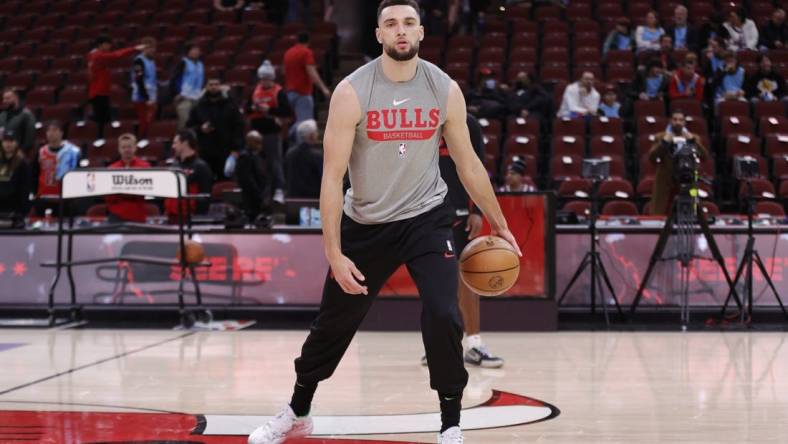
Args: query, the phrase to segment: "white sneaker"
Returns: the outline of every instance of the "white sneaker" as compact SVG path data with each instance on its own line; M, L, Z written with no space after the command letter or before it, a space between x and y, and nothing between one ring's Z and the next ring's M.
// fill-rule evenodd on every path
M276 189L274 192L273 197L273 201L280 204L284 204L285 202L284 191L281 189Z
M458 426L454 426L439 434L438 437L438 444L463 444L463 436L461 430Z
M299 438L311 435L313 428L312 418L308 416L304 417L297 417L288 404L279 414L264 425L254 430L252 434L248 437L248 444L280 444L291 438Z

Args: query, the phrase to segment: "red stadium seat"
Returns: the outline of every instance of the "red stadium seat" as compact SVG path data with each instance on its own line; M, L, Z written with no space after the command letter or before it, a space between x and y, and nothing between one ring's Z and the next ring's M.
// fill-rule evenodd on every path
M721 120L728 117L732 116L741 117L745 117L749 118L750 114L750 108L748 102L741 101L735 100L737 101L723 101L718 104L718 114Z
M754 116L756 120L762 117L766 116L770 116L785 117L786 115L784 102L780 101L766 102L761 101L754 103Z
M507 124L507 131L509 135L530 135L538 137L540 134L540 124L539 120L530 118L514 117L508 117Z
M721 119L721 134L724 138L732 134L743 134L748 135L756 133L752 120L748 117L743 117L731 116Z
M510 135L506 140L504 147L504 154L509 155L524 154L539 157L539 145L538 138L531 135Z
M670 111L673 112L673 111L680 110L684 112L685 116L696 116L703 119L703 112L701 103L699 101L692 99L679 99L671 101L670 106Z
M596 136L609 135L619 137L623 137L624 134L623 123L621 119L602 117L604 118L597 118L590 121L589 130L591 136Z
M634 102L634 117L639 118L649 116L661 117L665 116L664 102L660 101L650 101L638 100Z
M582 168L582 162L583 158L580 156L565 155L563 156L553 156L550 161L550 172L551 176L554 181L561 181L570 178L578 178L581 176Z
M177 128L177 121L173 120L165 120L163 121L155 121L151 123L148 132L148 138L152 140L171 140L175 135Z
M633 202L625 200L614 200L605 203L600 214L610 216L638 216L639 214L637 207Z
M554 118L552 127L554 136L563 136L567 135L579 137L583 137L585 134L585 124L584 120L580 119L558 118Z
M753 198L760 200L770 200L776 198L774 186L769 180L758 178L754 178L750 180L752 187ZM743 180L740 184L738 198L743 201L748 196L749 192L746 184Z
M645 116L637 119L636 128L637 134L642 135L656 134L657 133L664 132L669 122L667 118L663 116Z
M558 190L558 194L560 198L585 199L589 198L592 190L592 183L590 179L580 178L568 178L560 183Z
M599 188L597 193L599 198L604 199L629 199L634 197L634 191L632 185L628 180L622 179L609 179L600 183Z
M552 143L552 155L555 156L571 155L583 157L585 153L585 142L583 137L567 135L563 136L554 136Z
M766 136L765 151L766 155L769 156L788 154L788 134L771 134Z
M578 216L589 216L591 209L591 203L588 201L578 200L574 200L566 203L563 207L563 211L569 212L573 213Z
M745 155L760 156L761 149L760 146L760 139L752 134L729 134L726 139L726 148L727 156L730 157L740 155Z
M788 118L781 116L764 116L760 118L758 125L758 132L761 137L771 134L788 134Z
M605 135L603 136L594 136L590 138L589 151L591 156L599 157L600 156L618 156L622 158L626 155L623 135L616 137L616 136Z
M779 203L771 201L762 201L756 203L754 208L754 212L756 215L767 214L774 217L785 217L785 211L783 205Z
M643 199L650 199L652 195L655 179L652 175L641 179L637 186L636 193L638 198ZM646 213L644 209L644 214Z

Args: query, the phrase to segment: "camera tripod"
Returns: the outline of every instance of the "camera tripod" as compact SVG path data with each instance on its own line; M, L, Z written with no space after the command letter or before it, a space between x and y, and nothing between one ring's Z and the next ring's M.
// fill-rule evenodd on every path
M719 266L729 286L730 291L729 298L732 294L741 309L742 305L729 274L725 266L723 257L709 228L708 223L703 212L699 207L697 198L693 196L693 185L682 185L679 193L673 200L670 213L660 234L650 259L649 264L631 306L630 315L635 312L658 261L663 260L678 260L681 265L681 315L682 327L686 328L689 322L689 266L694 256L694 239L695 229L694 225L696 218L702 233L712 254L714 260ZM678 254L674 257L662 258L663 253L674 228L674 222L678 239Z
M559 306L582 273L590 266L591 271L590 278L590 282L591 310L592 314L596 314L596 303L597 291L599 292L606 324L610 323L607 304L604 298L604 289L602 285L602 278L609 292L621 319L626 319L619 303L598 249L597 221L598 211L597 193L601 180L599 177L595 177L592 182L591 205L591 210L589 226L591 239L590 246L590 250L586 252L580 264L561 295L558 301Z
M755 248L755 239L753 229L753 223L754 201L751 179L745 179L748 188L747 203L748 212L747 239L746 246L734 280L730 291L722 308L721 316L724 318L731 296L734 292L735 286L739 283L740 279L744 278L744 295L747 305L746 310L747 318L752 320L753 296L753 263L757 265L764 279L773 293L785 317L788 318L788 313L758 252ZM743 309L741 315L744 322L745 312Z

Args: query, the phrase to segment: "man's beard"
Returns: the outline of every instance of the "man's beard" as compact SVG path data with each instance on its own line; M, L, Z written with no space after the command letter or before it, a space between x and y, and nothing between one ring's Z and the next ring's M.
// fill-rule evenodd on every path
M412 59L418 54L419 48L419 42L417 41L416 43L411 45L409 50L403 53L398 52L395 46L384 45L384 50L389 57L396 61L407 61Z

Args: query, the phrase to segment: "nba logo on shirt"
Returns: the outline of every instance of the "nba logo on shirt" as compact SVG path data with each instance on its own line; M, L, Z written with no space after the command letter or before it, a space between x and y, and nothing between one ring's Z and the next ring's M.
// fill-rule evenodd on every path
M88 173L86 179L87 179L86 186L87 192L94 192L96 187L96 182L95 173Z
M400 159L403 159L406 155L407 151L406 144L404 143L400 143L398 149L398 154Z

